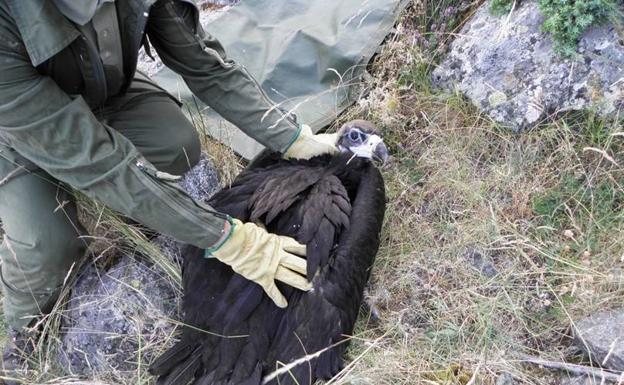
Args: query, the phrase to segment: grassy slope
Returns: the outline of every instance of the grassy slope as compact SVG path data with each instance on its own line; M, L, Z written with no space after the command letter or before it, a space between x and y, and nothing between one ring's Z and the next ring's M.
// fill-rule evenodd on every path
M433 2L414 1L402 19L395 37L389 40L372 67L371 94L342 118L361 117L378 122L395 157L384 169L389 201L382 245L375 265L369 295L380 311L380 320L373 320L363 313L357 326L349 356L352 361L331 384L493 384L501 372L510 372L522 384L557 383L553 374L520 364L516 359L518 352L560 360L577 360L570 346L570 330L573 320L598 310L621 306L624 301L624 240L621 235L624 228L624 175L621 165L624 161L623 126L605 123L590 115L550 119L529 132L517 135L497 126L456 95L449 95L430 89L427 78L436 54L460 19L447 7L467 5L467 1L444 0ZM98 218L97 226L107 228L109 238L117 240L119 233L141 249L150 250L149 244L130 228L125 228L96 205L89 208L92 217ZM227 180L239 170L236 158L221 146L206 142ZM151 381L141 367L133 384ZM40 381L53 377L42 364ZM41 362L53 361L41 345Z
M519 383L535 384L558 383L554 375L521 365L517 352L558 360L580 361L571 347L570 329L575 319L600 310L618 307L624 303L624 238L621 234L624 229L624 131L621 124L603 122L591 114L551 118L531 131L516 135L492 122L457 95L443 94L430 88L427 75L432 67L435 43L440 43L449 35L434 28L447 20L445 9L460 2L448 1L416 3L400 23L398 36L388 43L373 67L375 76L373 93L352 114L370 119L381 125L395 158L385 169L389 204L381 249L374 270L371 295L381 310L381 322L360 320L351 357L356 359L346 380L336 378L336 383L397 384L493 384L502 372L512 373ZM415 31L432 30L427 36L428 49L414 42Z

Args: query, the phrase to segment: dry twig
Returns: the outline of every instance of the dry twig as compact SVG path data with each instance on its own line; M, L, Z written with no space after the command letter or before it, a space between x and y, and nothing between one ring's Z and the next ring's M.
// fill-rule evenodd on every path
M597 368L563 362L546 360L536 357L528 355L520 355L520 360L532 364L546 368L565 371L577 375L587 376L619 384L624 384L624 372L620 373L601 368Z

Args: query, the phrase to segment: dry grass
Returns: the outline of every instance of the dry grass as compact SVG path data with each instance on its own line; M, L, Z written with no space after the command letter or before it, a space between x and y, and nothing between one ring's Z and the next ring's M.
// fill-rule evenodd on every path
M381 128L394 156L384 169L389 204L382 239L368 296L381 312L378 321L362 313L354 334L347 367L330 384L494 384L504 372L512 376L517 384L560 384L561 375L523 364L518 355L527 354L559 361L583 362L570 342L574 320L597 311L624 305L624 153L624 130L621 124L604 122L590 114L549 119L536 129L517 135L500 128L457 95L446 95L431 89L427 79L433 64L431 50L413 37L417 29L422 36L448 5L461 6L459 1L414 2L372 67L371 93L340 120L357 116L375 121ZM137 248L149 255L158 255L149 242L96 205L90 214L105 224L104 245ZM205 145L222 169L226 184L240 169L240 161L226 148L205 139ZM135 382L142 383L151 381L142 367ZM440 35L443 46L449 33Z
M358 361L349 369L350 375L335 383L382 384L495 384L501 373L509 373L518 384L560 384L561 376L524 365L518 357L525 354L575 362L580 360L571 344L571 329L576 319L598 311L618 307L624 303L624 239L621 235L624 228L624 141L622 124L604 122L590 114L547 119L540 127L518 135L498 126L456 95L445 95L430 89L426 75L433 65L431 57L409 39L414 15L409 15L402 21L397 38L389 42L373 67L376 76L371 94L351 114L370 119L381 125L395 158L384 170L389 201L382 246L375 265L370 296L381 310L381 321L360 320L350 356Z

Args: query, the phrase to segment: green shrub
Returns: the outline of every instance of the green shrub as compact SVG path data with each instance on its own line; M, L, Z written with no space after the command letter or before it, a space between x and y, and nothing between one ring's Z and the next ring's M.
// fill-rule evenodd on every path
M543 30L550 33L553 38L555 51L565 56L570 56L575 53L577 44L582 34L592 25L597 24L605 20L610 14L614 14L617 10L614 3L609 0L539 0L539 7L545 18L543 26Z
M543 30L551 34L554 42L554 50L558 53L564 56L572 56L576 51L577 44L582 34L592 25L598 24L602 22L612 15L617 15L619 12L614 1L622 2L622 0L539 0L539 8L545 18L543 26ZM492 0L490 4L490 10L496 14L510 13L514 0ZM520 0L516 0L516 6L520 4Z

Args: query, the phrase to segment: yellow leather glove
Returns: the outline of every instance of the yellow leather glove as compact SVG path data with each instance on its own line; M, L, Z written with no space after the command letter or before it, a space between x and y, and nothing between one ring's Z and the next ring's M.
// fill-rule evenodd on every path
M299 256L306 256L306 246L299 243L292 238L269 233L263 228L253 223L244 223L236 219L232 219L229 236L221 244L206 250L205 255L209 257L215 257L222 262L231 266L234 271L248 279L260 285L277 306L283 308L287 307L287 301L276 286L275 279L298 289L306 291L313 288L306 278L307 261Z
M294 158L301 159L308 159L318 155L328 153L332 154L338 152L336 145L338 138L338 134L313 134L310 127L306 125L302 125L299 135L282 156L286 159Z

